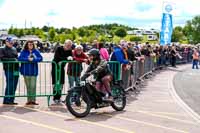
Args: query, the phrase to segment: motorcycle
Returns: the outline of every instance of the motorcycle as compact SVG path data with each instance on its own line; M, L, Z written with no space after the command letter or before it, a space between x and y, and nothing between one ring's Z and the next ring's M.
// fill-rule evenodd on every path
M96 109L105 107L112 106L113 109L117 111L121 111L125 108L126 104L126 97L124 89L121 86L121 81L116 81L112 83L111 84L111 94L113 98L113 101L108 101L103 99L104 95L104 93L97 91L98 90L94 87L94 83L91 83L91 82L84 80L86 81L81 81L79 85L74 87L68 91L68 95L66 97L66 105L70 113L76 117L81 118L87 116L92 108Z

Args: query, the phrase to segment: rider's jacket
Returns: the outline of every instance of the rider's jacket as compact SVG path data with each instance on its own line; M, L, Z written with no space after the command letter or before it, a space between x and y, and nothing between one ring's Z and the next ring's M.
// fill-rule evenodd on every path
M93 74L97 81L100 81L104 76L112 74L108 64L107 61L101 60L100 61L98 64L91 63L86 71L86 72L83 76L84 78L85 76L85 78L89 76L88 73L89 73Z

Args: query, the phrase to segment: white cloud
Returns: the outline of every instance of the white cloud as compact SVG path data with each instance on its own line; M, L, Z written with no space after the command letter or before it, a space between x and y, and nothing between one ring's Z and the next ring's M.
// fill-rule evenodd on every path
M49 23L50 26L61 27L69 27L86 25L104 23L108 23L108 20L100 19L95 19L93 18L116 17L127 18L140 19L142 24L143 22L145 27L155 27L155 26L159 27L159 25L161 18L163 0L6 0L0 8L1 15L0 16L0 28L7 28L11 26L11 24L18 27L24 27L25 20L27 20L27 25L30 26L31 21L33 26L38 26L40 27ZM176 18L174 18L175 24L177 20L184 18L184 15L194 16L200 13L199 2L196 0L171 0L175 5L176 9L175 10L175 16L179 16ZM138 10L139 3L140 5L144 4L151 7L146 11L142 11ZM156 20L154 19L160 20L157 22L148 23L144 24L146 20ZM51 11L53 15L51 16L48 15ZM115 21L118 22L118 20Z

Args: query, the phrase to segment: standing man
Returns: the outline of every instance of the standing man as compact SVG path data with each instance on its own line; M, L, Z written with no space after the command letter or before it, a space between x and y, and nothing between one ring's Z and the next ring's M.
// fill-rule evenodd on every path
M60 77L58 77L59 76L57 72L57 78L56 80L56 68L55 64L52 64L52 82L54 86L54 92L53 90L54 97L53 99L56 104L60 103L61 94L64 82L65 82L65 69L66 63L63 63L59 66L59 63L62 61L72 60L72 41L70 40L66 40L64 44L64 46L59 46L55 51L54 57L53 60L55 63L56 61L57 69L59 68L61 70ZM58 81L59 78L60 80L59 84L61 85L59 89L57 87L56 89L56 84ZM61 68L58 67L60 67L61 65Z
M171 63L172 67L176 67L176 59L177 53L175 45L174 47L173 45L170 53L171 55Z
M12 37L7 37L6 39L6 43L5 47L3 47L0 51L0 60L3 61L13 61L8 63L3 63L3 67L6 79L5 98L4 96L3 104L17 105L15 104L18 104L14 102L15 97L15 93L17 86L19 75L19 64L16 62L15 64L14 61L17 61L18 55L16 49L13 47L14 41Z
M193 63L192 68L193 70L196 66L196 69L200 69L198 68L199 54L199 53L197 49L198 48L195 48L192 56L193 58Z

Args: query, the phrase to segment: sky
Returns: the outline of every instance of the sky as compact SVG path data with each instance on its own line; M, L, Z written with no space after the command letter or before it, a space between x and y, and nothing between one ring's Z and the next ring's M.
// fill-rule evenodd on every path
M183 26L187 20L191 20L195 16L200 14L200 7L199 9L200 2L197 0L133 0L0 0L0 29L5 29L11 27L11 26L19 28L29 28L33 26L36 27L41 27L45 25L49 26L53 26L57 28L64 27L68 28L84 26L95 24L117 23L122 24L133 27L148 29L154 28L155 29L160 29L161 25L161 21L163 9L163 2L165 1L172 2L173 8L173 20L174 26Z

